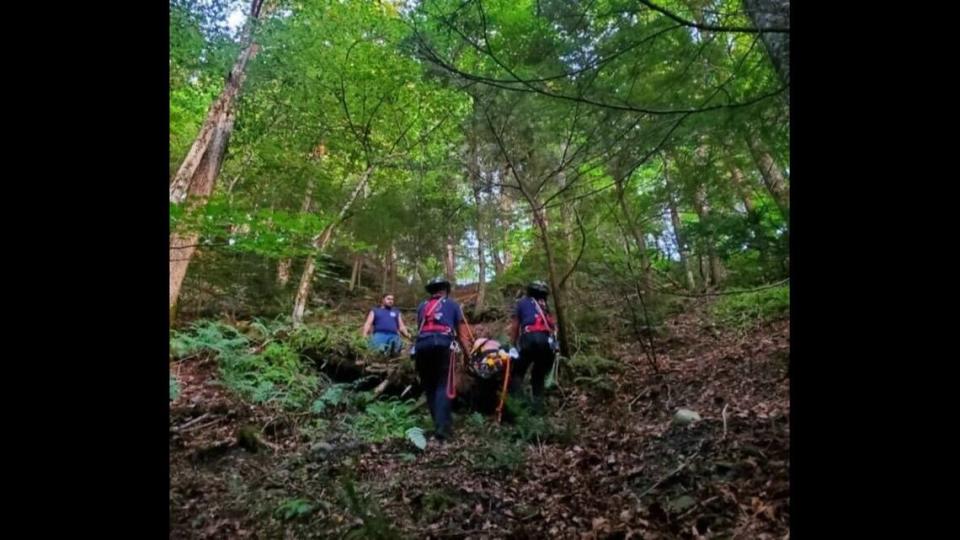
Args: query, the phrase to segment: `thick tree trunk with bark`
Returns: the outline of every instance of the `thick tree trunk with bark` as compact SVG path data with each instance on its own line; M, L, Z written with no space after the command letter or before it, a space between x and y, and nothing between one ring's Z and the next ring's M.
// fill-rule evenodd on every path
M197 197L195 208L202 204L212 192L216 176L219 172L233 123L233 113L226 116L224 125L218 126L215 130L208 149L195 172L195 182L189 185L189 195ZM174 316L177 299L190 262L199 240L199 233L192 232L186 234L172 233L170 240L169 271L169 306L171 321ZM171 202L183 202L183 199L175 201L171 195Z
M765 186L777 205L786 220L789 215L789 188L783 172L770 153L758 139L748 139L748 143L751 153L760 172Z
M744 0L744 7L757 29L778 28L790 28L790 0ZM790 33L776 32L774 33L762 33L761 37L770 58L783 84L790 84Z
M234 122L234 105L243 83L247 64L257 54L259 46L252 38L253 25L260 16L263 0L253 0L241 41L244 45L228 76L223 90L211 106L198 134L169 187L169 198L171 203L180 204L190 199L194 208L203 205L212 192L223 162ZM195 232L182 235L173 232L170 239L169 308L172 320L177 300L199 236Z

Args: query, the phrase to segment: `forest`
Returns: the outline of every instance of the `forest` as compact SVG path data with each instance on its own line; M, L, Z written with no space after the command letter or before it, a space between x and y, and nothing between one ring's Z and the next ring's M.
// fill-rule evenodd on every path
M790 376L790 5L784 0L169 0L169 226L170 538L789 538ZM463 320L465 347L452 357L446 390L452 409L452 437L435 430L434 406L414 349L425 335L422 317L436 282L445 282ZM542 403L519 367L531 350L510 329L535 282L549 292L544 303L552 347ZM388 294L409 335L398 335L400 352L373 347L363 323ZM486 338L515 353L491 384L471 370L471 357Z

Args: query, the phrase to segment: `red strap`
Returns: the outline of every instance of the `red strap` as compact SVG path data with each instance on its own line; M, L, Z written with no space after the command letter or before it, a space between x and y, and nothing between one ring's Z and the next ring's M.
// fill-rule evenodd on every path
M440 331L445 332L451 332L451 329L447 325L437 324L432 319L435 312L442 302L442 298L436 298L431 300L432 304L428 303L424 310L425 312L424 317L420 324L419 333L423 333L425 328L428 332Z

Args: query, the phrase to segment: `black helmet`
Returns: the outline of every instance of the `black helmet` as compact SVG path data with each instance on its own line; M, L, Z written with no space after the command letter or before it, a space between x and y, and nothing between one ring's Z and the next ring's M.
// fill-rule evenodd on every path
M437 277L430 280L427 284L425 288L428 293L433 294L441 290L445 290L449 293L451 288L450 283L448 280L442 277Z
M527 294L532 297L537 298L546 298L549 293L549 289L546 283L538 280L530 283L527 287Z

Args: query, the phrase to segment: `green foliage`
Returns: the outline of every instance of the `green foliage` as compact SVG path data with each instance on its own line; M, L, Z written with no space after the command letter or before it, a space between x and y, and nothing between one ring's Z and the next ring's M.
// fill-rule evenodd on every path
M357 332L356 325L325 324L321 326L302 326L292 331L286 339L286 343L295 350L302 352L309 352L312 357L322 359L329 357L356 359L367 358L370 353L365 339Z
M318 377L302 366L298 353L283 343L271 342L258 354L251 353L249 340L233 327L218 322L205 320L193 324L187 332L175 332L171 340L171 351L176 358L205 352L215 355L219 363L221 377L228 386L242 397L256 403L272 403L287 409L298 409L304 407L315 392L318 384Z
M369 442L381 442L391 439L401 439L405 437L408 430L424 420L422 416L415 412L418 406L417 402L410 400L403 401L392 399L383 401L376 401L367 405L362 413L353 416L350 420L349 428L355 435Z
M789 312L789 296L790 290L788 286L770 288L748 293L723 296L719 297L712 306L712 312L718 322L726 326L737 328L742 328L752 325L767 323L787 316Z
M310 411L318 415L324 413L328 407L336 406L344 402L346 398L345 390L350 386L346 384L334 384L327 388L321 396L314 401Z
M228 386L255 403L274 403L286 409L300 409L306 406L316 391L318 384L318 376L309 373L301 364L298 353L282 343L270 343L260 355L246 355L225 359L221 358L221 375Z
M209 320L202 320L192 324L187 331L179 332L174 332L170 342L171 355L175 358L182 358L203 353L209 353L221 358L239 356L249 347L249 340L234 328L221 322Z
M275 509L275 515L279 518L285 521L289 521L303 518L308 516L314 511L315 507L308 500L299 498L285 500Z
M180 386L178 381L171 373L169 381L169 400L174 401L179 398L180 392Z

